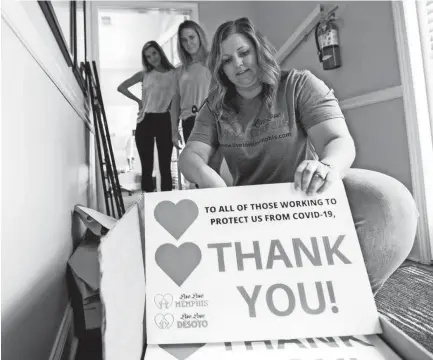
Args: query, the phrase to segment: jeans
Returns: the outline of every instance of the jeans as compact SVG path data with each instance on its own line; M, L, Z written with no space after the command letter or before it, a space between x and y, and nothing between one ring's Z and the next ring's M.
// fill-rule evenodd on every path
M412 196L406 187L394 178L378 172L360 169L350 169L343 181L352 215L359 240L361 249L372 289L375 296L384 283L405 260L413 247L416 233L419 214Z
M143 191L148 192L154 192L155 188L152 176L154 163L154 142L156 139L158 154L159 168L161 176L161 191L172 191L171 159L173 147L171 132L171 123L169 111L165 113L146 113L143 120L137 126L135 136L136 144L140 159L142 170L141 186Z

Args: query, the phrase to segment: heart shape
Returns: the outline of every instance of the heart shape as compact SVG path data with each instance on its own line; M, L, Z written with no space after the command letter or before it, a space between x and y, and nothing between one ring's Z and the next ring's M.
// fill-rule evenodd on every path
M202 344L175 344L159 345L159 347L163 349L179 360L184 360L186 359L198 350L205 345L204 343Z
M155 316L155 322L157 326L161 329L169 329L172 325L174 321L174 318L172 314L162 314L160 313Z
M160 309L164 308L167 309L172 305L173 301L173 296L170 294L160 295L162 294L157 294L154 299L154 301L158 308Z
M192 224L198 216L198 206L191 200L186 199L179 201L176 205L170 201L162 201L154 208L154 216L157 222L177 240L179 239Z
M155 254L155 260L158 266L180 287L200 263L202 256L200 248L195 244L187 241L178 247L167 243L159 246Z

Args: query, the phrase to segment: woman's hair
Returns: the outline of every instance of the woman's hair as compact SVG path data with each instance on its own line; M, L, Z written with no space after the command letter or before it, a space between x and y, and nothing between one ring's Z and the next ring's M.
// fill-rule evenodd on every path
M275 50L271 44L254 26L248 18L244 17L233 21L228 21L219 26L213 38L210 54L208 60L208 66L212 74L212 83L210 91L209 103L212 110L218 113L225 112L232 110L237 112L238 108L234 102L236 91L234 84L228 78L224 72L222 62L221 43L231 35L237 33L246 36L252 43L256 51L257 60L259 71L258 76L262 86L262 96L268 109L271 106L279 83L281 70L274 56Z
M154 48L159 54L161 58L161 64L163 68L167 70L174 69L174 67L170 62L164 52L160 45L155 41L151 40L153 41L146 42L142 49L142 62L143 66L146 71L147 72L151 72L149 71L153 70L153 66L149 63L144 52L150 48Z
M208 42L206 34L200 25L195 22L191 20L186 20L179 25L177 33L177 47L178 55L180 60L183 65L188 66L192 61L192 57L184 48L181 41L181 34L184 29L190 29L195 31L198 37L200 42L200 46L198 50L198 61L199 61L206 65L207 60L209 52L208 47Z

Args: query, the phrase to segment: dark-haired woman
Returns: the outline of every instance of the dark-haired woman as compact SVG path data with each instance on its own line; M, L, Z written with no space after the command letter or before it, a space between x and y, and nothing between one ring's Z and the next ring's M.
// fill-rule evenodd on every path
M156 140L159 166L161 177L161 191L172 191L171 159L173 146L172 139L170 107L174 95L175 83L174 66L170 63L161 47L154 41L148 41L142 49L142 57L143 69L121 83L117 90L127 97L137 102L139 109L135 137L142 169L141 187L143 192L154 192L155 188L152 176L154 161L154 144ZM128 89L138 83L142 83L142 99L137 98Z

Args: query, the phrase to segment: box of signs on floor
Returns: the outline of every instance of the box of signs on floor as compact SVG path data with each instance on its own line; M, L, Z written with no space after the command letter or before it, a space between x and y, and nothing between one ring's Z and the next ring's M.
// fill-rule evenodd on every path
M87 228L83 241L81 242L68 261L68 286L70 294L74 317L75 336L79 337L86 331L101 328L102 320L102 306L100 300L100 285L99 254L98 250L100 239L103 236L115 225L116 219L87 208L77 205L75 208L75 213Z
M343 184L335 183L324 195L311 197L294 190L293 184L281 184L178 191L145 194L116 224L104 238L100 245L101 299L104 308L103 349L105 360L205 360L281 360L425 360L433 358L427 351L378 314Z

